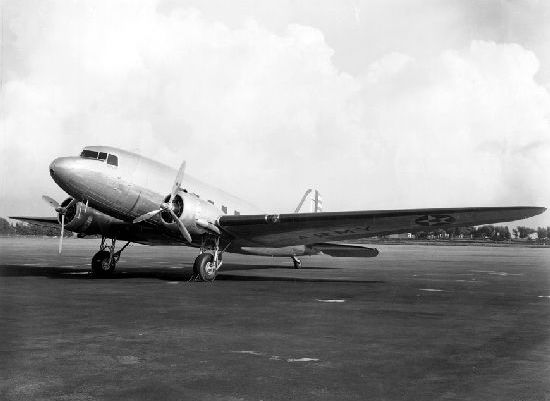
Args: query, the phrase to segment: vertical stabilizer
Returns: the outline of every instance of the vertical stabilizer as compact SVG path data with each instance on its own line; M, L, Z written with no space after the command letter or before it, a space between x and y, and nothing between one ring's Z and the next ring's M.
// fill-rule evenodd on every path
M307 189L298 205L293 213L299 213L307 198L309 205L309 210L306 210L306 212L322 212L323 207L322 204L322 200L321 195L318 190L317 190ZM313 191L313 193L308 199L308 197Z
M313 189L307 189L298 205L295 210L294 213L299 213L300 210L307 197L312 190Z
M318 212L322 212L322 207L323 209L322 203L322 199L321 195L318 190L315 190L314 200L313 205L313 212L317 213Z

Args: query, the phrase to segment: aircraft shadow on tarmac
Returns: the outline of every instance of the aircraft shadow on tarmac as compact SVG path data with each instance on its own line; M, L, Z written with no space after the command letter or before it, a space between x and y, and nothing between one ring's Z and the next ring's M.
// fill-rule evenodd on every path
M86 270L66 267L11 265L0 265L0 277L46 277L54 279L64 279L87 280L91 279L102 280L112 280L138 278L145 278L172 281L187 281L191 279L193 269L189 266L179 270L169 269L161 267L147 268L132 268L128 269L118 268L110 277L98 277ZM215 280L230 281L280 281L313 282L365 283L384 283L379 280L367 280L332 277L316 277L313 272L300 276L300 271L289 269L288 275L280 270L288 270L282 265L241 265L226 263ZM230 273L247 270L273 270L267 275L249 274L243 275ZM308 266L300 270L337 270L337 268Z

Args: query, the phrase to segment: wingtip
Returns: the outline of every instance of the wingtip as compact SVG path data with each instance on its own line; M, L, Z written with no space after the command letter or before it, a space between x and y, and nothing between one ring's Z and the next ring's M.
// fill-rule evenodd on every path
M546 207L534 206L529 208L532 212L531 216L539 215L545 212L546 212L547 208Z

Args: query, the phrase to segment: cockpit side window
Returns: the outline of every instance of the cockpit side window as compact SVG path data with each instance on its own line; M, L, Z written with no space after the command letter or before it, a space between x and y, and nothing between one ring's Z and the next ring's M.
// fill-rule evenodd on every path
M109 165L118 166L118 157L116 155L110 154L109 154L107 158L107 162Z
M91 150L86 150L86 149L81 152L80 157L84 158L97 159L99 153Z
M98 160L102 161L106 160L107 156L107 153L103 152L99 152L98 156Z

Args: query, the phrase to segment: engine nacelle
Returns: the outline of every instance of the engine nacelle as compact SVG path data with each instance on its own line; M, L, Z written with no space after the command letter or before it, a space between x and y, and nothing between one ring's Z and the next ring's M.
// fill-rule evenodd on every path
M89 235L96 234L100 234L106 231L114 219L80 202L77 202L68 208L65 214L65 228L70 231ZM66 207L74 198L68 198L61 203L61 207ZM58 214L58 219L61 224L61 213Z
M216 223L222 212L210 203L200 199L198 196L183 191L179 191L172 200L173 211L182 222L191 234L203 234L207 232L217 231ZM163 223L170 224L174 224L173 216L166 210L160 213ZM166 203L170 196L169 194L165 199Z

